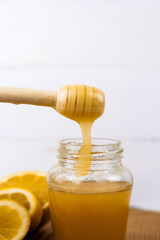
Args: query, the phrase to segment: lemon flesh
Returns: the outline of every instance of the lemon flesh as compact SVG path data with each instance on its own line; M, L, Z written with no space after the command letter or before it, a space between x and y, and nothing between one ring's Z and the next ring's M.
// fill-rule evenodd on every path
M28 211L31 217L31 222L30 231L31 231L35 230L40 223L41 221L43 212L41 204L39 202L32 192L29 191L24 189L18 188L8 188L4 189L0 189L0 200L5 199L10 199L15 201L24 206Z
M48 196L46 178L46 174L45 172L35 171L21 171L23 172L19 172L12 174L6 176L1 179L0 180L0 189L13 187L18 188L22 188L31 191L36 197L42 206L43 210L43 222L47 222L50 218L49 209Z
M20 240L24 238L28 232L30 225L30 216L27 210L22 206L16 202L11 200L0 200L0 240Z

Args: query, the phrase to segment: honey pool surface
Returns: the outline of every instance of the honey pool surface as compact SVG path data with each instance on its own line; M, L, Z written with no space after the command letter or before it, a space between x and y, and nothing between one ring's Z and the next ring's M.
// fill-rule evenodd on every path
M128 214L131 191L132 185L124 187L122 182L122 188L118 182L119 186L119 190L113 187L114 191L109 191L101 193L96 191L92 188L90 192L82 193L81 191L73 192L60 191L58 190L49 188L49 192L51 215L53 228L53 232L54 240L125 240L125 236ZM90 189L88 184L86 189ZM84 191L83 185L81 186ZM106 184L104 182L104 187Z

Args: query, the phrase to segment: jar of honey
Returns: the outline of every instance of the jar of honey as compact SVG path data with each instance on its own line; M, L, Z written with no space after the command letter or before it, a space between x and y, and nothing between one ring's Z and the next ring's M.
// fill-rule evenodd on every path
M92 139L92 150L90 153L90 157L91 161L89 170L83 172L83 167L84 163L81 159L84 157L84 161L87 156L80 157L80 162L79 159L79 152L83 143L82 139L69 139L60 141L59 148L59 163L50 170L47 177L49 196L51 218L53 229L53 240L125 240L130 198L132 189L133 179L129 170L121 164L123 149L120 141L109 139Z

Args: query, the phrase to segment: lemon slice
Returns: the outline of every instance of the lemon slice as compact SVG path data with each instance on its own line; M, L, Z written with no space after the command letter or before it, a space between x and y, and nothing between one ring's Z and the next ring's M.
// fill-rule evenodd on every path
M36 196L38 200L41 204L43 209L43 223L48 221L50 218L49 210L48 195L47 191L46 174L45 172L35 171L21 171L23 172L19 172L8 175L0 179L0 189L5 188L15 187L16 188L22 188L30 191Z
M28 211L22 206L16 202L11 200L0 200L0 240L20 240L24 238L28 231L30 226L30 217Z
M31 222L30 231L33 231L39 225L42 218L43 210L42 212L42 207L41 205L35 196L29 191L24 189L18 188L9 188L5 189L0 189L0 200L3 199L10 199L15 201L22 205L28 210L31 217Z

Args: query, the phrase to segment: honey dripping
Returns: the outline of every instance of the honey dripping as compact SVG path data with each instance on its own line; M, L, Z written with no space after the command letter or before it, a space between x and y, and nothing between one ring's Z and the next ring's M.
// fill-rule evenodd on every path
M86 175L90 168L91 160L92 147L91 138L91 129L94 121L102 115L104 111L105 103L105 96L103 91L94 87L83 85L67 85L62 87L58 90L57 99L56 111L57 111L64 116L77 122L80 126L82 132L83 140L83 144L79 152L78 156L78 160L75 166L76 173L82 175Z

